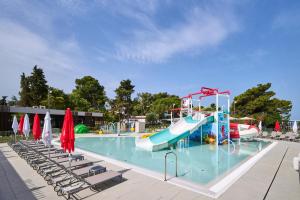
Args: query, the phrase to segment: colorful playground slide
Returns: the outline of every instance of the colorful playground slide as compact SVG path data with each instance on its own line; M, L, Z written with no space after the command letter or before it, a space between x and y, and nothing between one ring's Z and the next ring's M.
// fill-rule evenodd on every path
M252 138L257 136L259 132L259 129L255 126L245 124L231 123L230 124L230 130L231 128L230 134L230 138L235 139L245 139Z
M138 138L136 140L136 146L144 149L152 151L156 151L167 148L171 145L176 143L180 140L187 137L199 129L200 126L209 122L211 122L210 123L214 121L214 117L212 116L202 118L204 119L198 120L194 120L191 115L183 118L177 122L168 127L168 128L161 131L160 132L149 137L144 139Z

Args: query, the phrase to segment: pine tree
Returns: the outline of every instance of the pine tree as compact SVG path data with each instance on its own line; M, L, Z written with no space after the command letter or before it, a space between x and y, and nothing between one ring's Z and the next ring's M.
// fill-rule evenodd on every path
M116 96L114 103L114 108L119 114L119 119L120 121L124 119L124 118L128 118L131 115L133 107L131 96L133 94L135 85L132 85L131 80L127 79L128 80L122 80L120 83L119 87L115 90Z
M30 93L30 84L29 77L26 77L25 73L23 73L21 74L20 87L20 93L19 91L20 98L19 105L24 106L32 106L32 99Z
M40 105L43 100L47 98L48 92L48 87L43 70L36 65L35 65L32 72L30 78L29 76L30 84L30 95L32 99L32 104L37 106Z
M85 109L88 107L88 110L104 110L104 105L107 98L105 93L104 86L101 85L98 80L91 76L85 76L83 77L75 80L76 86L76 88L72 91L71 100L72 100L75 107Z
M287 100L283 100L273 97L277 94L271 90L271 83L267 83L265 84L259 84L255 87L249 89L243 93L235 97L232 106L233 113L236 117L240 117L251 116L259 120L263 120L265 125L270 127L274 126L276 120L283 121L288 121L290 117L290 113L292 108L292 102Z

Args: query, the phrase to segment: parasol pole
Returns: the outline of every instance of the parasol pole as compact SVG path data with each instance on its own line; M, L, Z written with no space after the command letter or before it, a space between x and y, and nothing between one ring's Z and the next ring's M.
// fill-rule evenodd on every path
M71 168L71 155L69 151L69 168Z

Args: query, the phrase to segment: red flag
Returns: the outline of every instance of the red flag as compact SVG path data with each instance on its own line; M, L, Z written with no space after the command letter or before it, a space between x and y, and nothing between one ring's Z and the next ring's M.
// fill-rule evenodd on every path
M23 135L23 129L24 119L24 115L21 115L19 124L18 129L19 134L22 135Z
M279 123L278 120L277 120L275 124L274 131L279 132L281 131L281 128Z
M34 138L34 140L39 140L41 136L41 131L40 120L38 114L36 113L34 117L33 129L32 130Z
M74 145L75 139L74 128L74 124L71 110L69 109L71 108L67 108L64 119L62 131L60 136L61 146L64 150L66 152L67 150L70 154L73 150L74 152Z

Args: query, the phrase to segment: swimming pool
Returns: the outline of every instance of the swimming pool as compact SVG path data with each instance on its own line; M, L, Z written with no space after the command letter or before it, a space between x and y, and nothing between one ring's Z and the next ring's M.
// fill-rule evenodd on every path
M241 142L240 145L220 145L216 151L216 145L207 145L209 144L200 145L198 142L190 141L189 142L179 143L176 149L172 150L177 154L178 160L178 177L183 180L206 186L211 185L217 181L238 166L261 151L271 143L269 142L263 141ZM166 153L171 150L164 150L156 152L152 152L137 148L135 145L135 138L131 137L82 137L80 138L76 138L75 146L78 148L117 160L131 164L143 168L160 173L164 173L164 158ZM175 171L175 159L173 155L169 155L167 162L169 175L174 177Z

